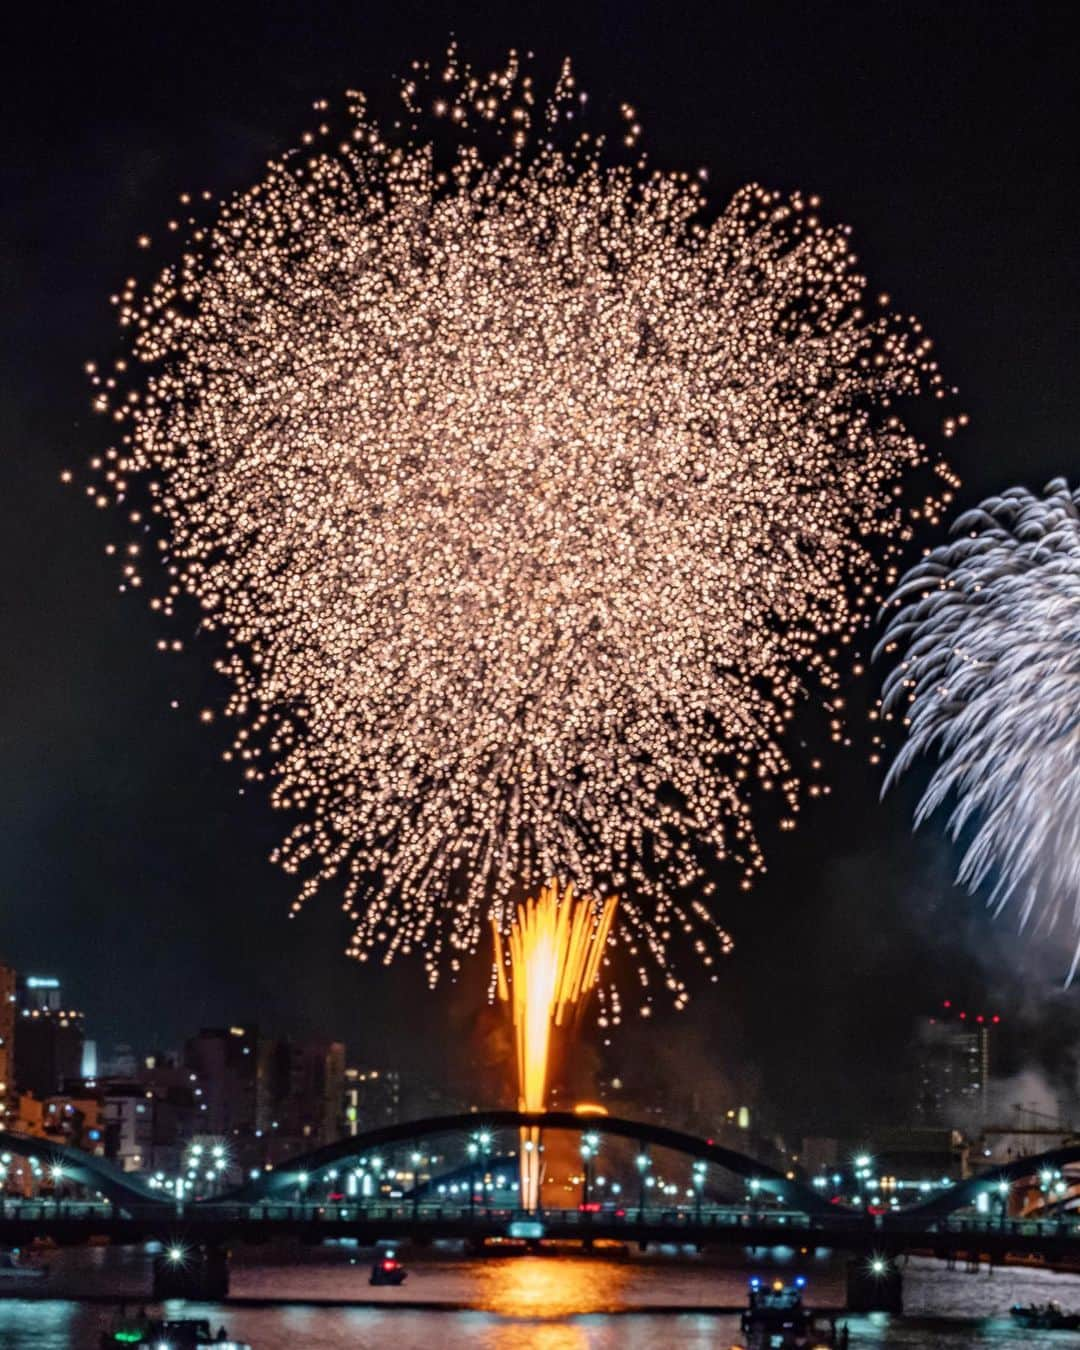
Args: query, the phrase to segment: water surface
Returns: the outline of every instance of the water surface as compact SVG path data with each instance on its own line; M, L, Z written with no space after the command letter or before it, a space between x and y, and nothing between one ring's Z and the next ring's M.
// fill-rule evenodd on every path
M260 1350L618 1350L717 1350L740 1344L737 1314L708 1311L744 1303L748 1270L773 1273L771 1266L728 1268L706 1258L541 1256L466 1259L447 1248L409 1257L410 1278L402 1289L372 1289L367 1283L367 1254L342 1248L239 1248L234 1258L231 1301L223 1305L168 1304L171 1313L204 1316ZM1007 1316L1011 1303L1053 1299L1080 1308L1080 1277L1018 1267L974 1274L913 1258L905 1271L905 1318L850 1317L851 1346L898 1350L926 1347L956 1350L985 1345L1004 1350L1060 1350L1080 1344L1074 1333L1019 1331ZM108 1304L79 1302L80 1297L129 1296L138 1304L149 1287L149 1256L142 1251L81 1248L54 1254L49 1282L41 1297L0 1297L0 1350L97 1350L99 1334L112 1322L116 1309ZM816 1305L839 1305L843 1296L843 1267L838 1261L791 1255L782 1273L806 1272ZM422 1309L394 1305L410 1302L429 1305Z

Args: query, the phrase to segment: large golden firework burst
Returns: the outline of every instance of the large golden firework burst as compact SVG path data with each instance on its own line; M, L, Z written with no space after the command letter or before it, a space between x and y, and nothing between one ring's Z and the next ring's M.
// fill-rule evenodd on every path
M555 875L599 899L615 891L645 1002L656 965L678 1004L687 992L667 953L676 936L710 963L729 941L712 917L715 862L728 859L745 886L764 865L755 819L761 809L790 829L802 792L783 740L798 700L808 692L826 703L839 738L838 659L875 599L877 569L917 515L937 516L937 496L903 507L900 485L927 455L896 409L904 396L945 391L920 325L866 299L846 230L822 223L816 199L749 186L711 215L698 176L648 166L634 109L623 106L615 135L596 134L569 65L545 98L516 54L497 72L479 77L451 50L443 66L414 65L396 118L377 120L353 93L343 136L320 101L316 126L253 186L201 218L188 204L172 224L185 243L145 289L130 281L115 297L129 347L117 370L91 367L96 408L115 419L117 436L88 491L129 511L138 533L124 555L125 587L144 584L146 540L156 541L166 580L150 602L167 617L187 594L222 640L237 734L228 753L293 821L275 857L299 882L297 905L334 878L343 888L358 958L422 951L430 979L479 944L488 917L507 930L515 899Z

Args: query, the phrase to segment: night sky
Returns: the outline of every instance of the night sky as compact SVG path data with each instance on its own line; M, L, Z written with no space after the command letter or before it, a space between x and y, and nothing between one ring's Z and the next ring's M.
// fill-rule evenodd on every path
M154 652L158 629L139 598L117 594L115 566L102 553L114 523L58 481L103 446L81 365L114 349L109 293L137 265L136 235L159 230L180 190L243 188L307 126L311 101L351 87L383 91L414 56L438 56L452 31L480 65L512 46L536 51L540 73L569 53L594 102L636 105L654 164L710 170L710 196L721 201L746 180L821 193L827 218L848 222L873 285L922 318L973 425L947 452L963 479L962 505L1009 485L1075 474L1079 417L1075 80L1080 58L1065 5L1011 4L601 4L232 3L25 6L6 39L0 274L3 278L0 745L0 955L20 969L59 974L101 1044L174 1045L199 1025L256 1019L269 1029L344 1037L353 1059L403 1063L467 1083L469 1058L461 1043L472 991L427 993L418 964L372 974L341 955L347 931L331 895L288 922L290 886L266 861L279 822L219 758L228 732L196 723L211 653L196 641L181 659ZM1077 1089L1080 988L1062 991L1066 941L1028 940L949 885L957 854L936 828L908 832L917 783L881 804L861 725L853 749L832 758L832 797L805 810L799 832L768 839L770 875L746 898L727 876L717 908L737 942L718 990L655 1031L655 1054L694 1073L704 1057L738 1093L756 1092L782 1126L853 1127L903 1109L910 1096L901 1071L915 1018L946 996L1004 1014L1000 1071L1037 1067L1068 1097ZM875 686L866 679L849 691L856 723Z

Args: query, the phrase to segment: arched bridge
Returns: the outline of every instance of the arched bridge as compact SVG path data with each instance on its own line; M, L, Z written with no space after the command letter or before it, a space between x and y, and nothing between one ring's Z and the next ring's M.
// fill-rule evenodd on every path
M1023 1157L958 1183L925 1201L906 1208L903 1212L909 1216L916 1216L929 1222L938 1217L946 1217L962 1209L976 1207L980 1195L986 1195L991 1202L999 1195L1002 1185L1011 1189L1016 1182L1039 1178L1044 1173L1059 1173L1068 1166L1080 1166L1080 1143L1051 1150L1041 1154ZM1080 1184L1080 1175L1075 1183Z
M292 1159L230 1193L192 1202L149 1189L137 1176L63 1145L0 1131L0 1151L38 1160L44 1170L108 1199L109 1205L51 1192L42 1198L7 1198L0 1207L0 1243L19 1245L46 1234L65 1244L103 1233L119 1244L158 1239L173 1249L224 1249L234 1241L264 1241L279 1235L314 1242L343 1237L369 1245L379 1238L451 1238L479 1245L491 1239L614 1239L643 1246L653 1242L750 1247L813 1246L888 1258L910 1250L997 1257L1024 1252L1051 1260L1075 1260L1080 1248L1080 1222L1060 1204L1053 1219L1008 1216L1005 1187L1080 1164L1080 1144L1019 1160L959 1184L917 1206L876 1215L837 1204L734 1149L651 1123L565 1112L503 1111L435 1116L369 1131ZM524 1215L511 1197L484 1192L478 1204L473 1181L455 1196L452 1187L441 1187L438 1199L422 1186L401 1194L341 1195L335 1176L336 1166L351 1159L370 1166L376 1152L443 1139L442 1158L467 1172L498 1167L500 1134L517 1142L522 1127L580 1135L597 1133L601 1151L608 1140L625 1140L637 1146L634 1170L651 1147L688 1159L701 1179L714 1168L745 1179L751 1197L765 1192L771 1203L715 1201L693 1187L672 1198L643 1189L626 1202L547 1208L536 1214ZM978 1212L980 1195L997 1196L998 1203Z
M493 1141L500 1132L515 1136L524 1127L536 1127L545 1132L596 1133L603 1139L627 1140L642 1149L657 1148L721 1169L752 1184L747 1188L767 1196L787 1213L805 1215L811 1226L829 1228L867 1221L864 1214L830 1202L817 1191L740 1152L687 1133L647 1122L561 1111L537 1112L499 1110L434 1116L372 1129L288 1160L226 1194L182 1205L188 1217L202 1210L229 1208L234 1215L247 1209L295 1202L298 1176L315 1182L340 1164L401 1145L458 1137L463 1169L467 1142L486 1132L494 1138L487 1156L492 1162L499 1156ZM1018 1159L956 1184L926 1200L879 1217L877 1231L917 1226L930 1233L960 1211L977 1209L981 1195L999 1223L1005 1222L1004 1196L1018 1183L1080 1167L1080 1143ZM58 1143L0 1130L0 1152L38 1161L45 1172L105 1197L117 1210L132 1214L177 1214L174 1197L149 1187L139 1174L125 1172L110 1161ZM1062 1208L1075 1197L1080 1175L1072 1182L1066 1177L1067 1192L1057 1204ZM664 1205L659 1196L649 1202L658 1213Z
M112 1203L121 1206L162 1204L162 1197L149 1188L137 1173L127 1173L110 1161L58 1143L0 1130L0 1152L40 1162L54 1179L58 1169L63 1178L102 1195Z
M481 1132L515 1131L534 1126L544 1132L595 1133L603 1139L621 1139L646 1147L660 1148L719 1168L755 1183L755 1187L791 1209L810 1215L834 1214L836 1209L810 1187L791 1179L745 1154L690 1134L650 1123L609 1116L560 1111L497 1110L436 1116L373 1129L290 1159L218 1200L223 1203L258 1203L275 1200L296 1187L298 1175L314 1178L343 1162L365 1156L390 1147L457 1135L464 1141Z

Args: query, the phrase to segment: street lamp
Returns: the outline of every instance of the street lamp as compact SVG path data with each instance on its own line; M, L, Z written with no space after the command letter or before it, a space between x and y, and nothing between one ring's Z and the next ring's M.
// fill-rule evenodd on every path
M999 1221L1001 1229L1005 1227L1008 1209L1009 1197L1011 1189L1010 1182L1003 1178L997 1183L997 1190L999 1198L1000 1208L1000 1217Z
M61 1163L56 1163L51 1166L50 1171L51 1178L53 1185L53 1195L56 1213L59 1214L61 1202L61 1192L60 1183L64 1177L64 1169Z
M540 1161L529 1156L524 1156L519 1166L518 1199L517 1207L527 1213L543 1210L543 1198L541 1192L541 1182ZM532 1155L537 1148L538 1141L528 1137L523 1143L524 1155Z
M594 1131L584 1135L580 1147L580 1151L583 1161L583 1209L588 1207L590 1200L590 1186L591 1164L598 1152L600 1143L599 1137Z
M413 1219L416 1220L418 1216L419 1194L419 1167L422 1161L422 1155L418 1152L413 1152L411 1158L413 1169Z
M470 1139L467 1145L467 1154L470 1161L469 1174L469 1208L470 1220L475 1216L475 1162L479 1152L479 1143L474 1139Z
M639 1175L639 1190L638 1221L640 1224L643 1220L645 1193L646 1175L650 1166L650 1159L647 1153L643 1152L636 1156L635 1162Z
M484 1130L477 1135L482 1157L481 1187L484 1193L485 1205L485 1212L490 1210L490 1192L487 1185L487 1177L489 1169L489 1160L492 1137L489 1131Z
M706 1175L706 1161L698 1160L693 1163L693 1182L696 1194L695 1204L696 1210L696 1219L700 1224L702 1216L702 1201Z

